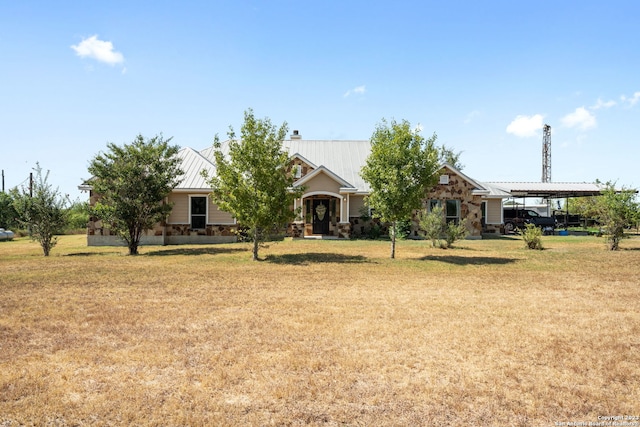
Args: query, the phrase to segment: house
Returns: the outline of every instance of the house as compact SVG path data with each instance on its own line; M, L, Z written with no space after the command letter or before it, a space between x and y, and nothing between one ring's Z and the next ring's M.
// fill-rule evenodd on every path
M283 142L283 148L290 153L291 162L289 171L295 178L294 187L304 187L304 194L294 201L293 209L301 207L301 214L295 221L288 225L287 234L293 237L305 237L346 239L364 234L375 224L366 205L365 198L371 190L359 174L370 152L370 140L303 140L295 130L290 139ZM175 204L167 220L144 235L141 244L219 243L236 241L238 224L230 214L219 209L209 196L210 190L201 172L205 170L211 175L215 173L214 149L212 147L199 151L184 147L178 154L182 162L181 168L185 173L181 182L168 197L166 201ZM428 208L437 204L442 205L449 221L459 221L466 218L470 238L480 239L483 233L500 233L502 225L502 201L511 195L499 186L483 183L472 179L450 165L444 164L438 174L438 183L425 197L424 207ZM89 222L88 245L111 245L120 243L99 220ZM418 237L417 219L414 214L411 235ZM97 195L90 193L90 203L95 203ZM227 145L222 142L222 150L226 151ZM91 190L90 185L80 189Z

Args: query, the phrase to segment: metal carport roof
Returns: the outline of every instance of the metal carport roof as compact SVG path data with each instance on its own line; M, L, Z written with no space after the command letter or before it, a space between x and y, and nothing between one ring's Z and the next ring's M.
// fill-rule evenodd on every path
M604 184L592 183L566 183L518 182L489 182L488 184L498 187L511 194L512 197L531 197L554 198L580 197L600 195L606 187Z

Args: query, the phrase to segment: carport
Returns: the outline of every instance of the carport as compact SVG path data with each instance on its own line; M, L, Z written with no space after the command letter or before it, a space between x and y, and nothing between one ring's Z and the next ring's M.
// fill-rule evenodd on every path
M520 198L525 199L525 206L527 198L558 199L565 199L577 197L584 197L601 195L606 186L599 183L562 183L550 182L546 183L542 182L490 182L489 184L498 187L509 194L514 198ZM565 214L568 218L568 203L565 203Z

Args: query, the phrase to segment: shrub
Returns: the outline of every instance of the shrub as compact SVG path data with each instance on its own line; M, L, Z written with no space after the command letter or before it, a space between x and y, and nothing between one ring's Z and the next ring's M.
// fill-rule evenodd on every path
M444 230L445 239L446 243L446 247L453 247L453 243L457 240L465 238L468 232L466 226L466 218L458 224L452 222L448 223Z
M432 241L432 246L444 249L452 247L455 241L463 238L467 236L466 220L462 220L458 225L453 222L447 223L443 214L443 207L436 206L431 209L431 212L427 213L422 212L419 217L420 221L420 227L425 238ZM439 240L444 239L444 242Z
M430 212L421 212L419 216L419 222L422 233L425 239L431 240L433 247L442 246L440 243L440 238L445 224L445 220L443 214L443 209L439 206L434 206Z
M531 249L543 250L542 241L542 229L533 224L526 224L525 228L522 233L526 248Z
M406 239L410 236L411 232L411 227L412 223L410 219L404 219L406 220L401 220L397 222L398 231L397 229L398 237L401 239Z

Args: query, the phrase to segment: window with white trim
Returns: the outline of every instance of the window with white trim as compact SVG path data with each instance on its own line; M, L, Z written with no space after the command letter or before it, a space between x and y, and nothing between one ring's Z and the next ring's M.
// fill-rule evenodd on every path
M207 196L190 196L190 221L191 229L206 229L207 209Z
M447 223L452 222L456 224L460 222L460 200L444 200L428 199L427 206L428 212L431 212L434 208L438 207L442 207L445 218Z
M445 215L447 223L453 222L454 224L458 224L460 220L460 200L446 200L445 207Z

